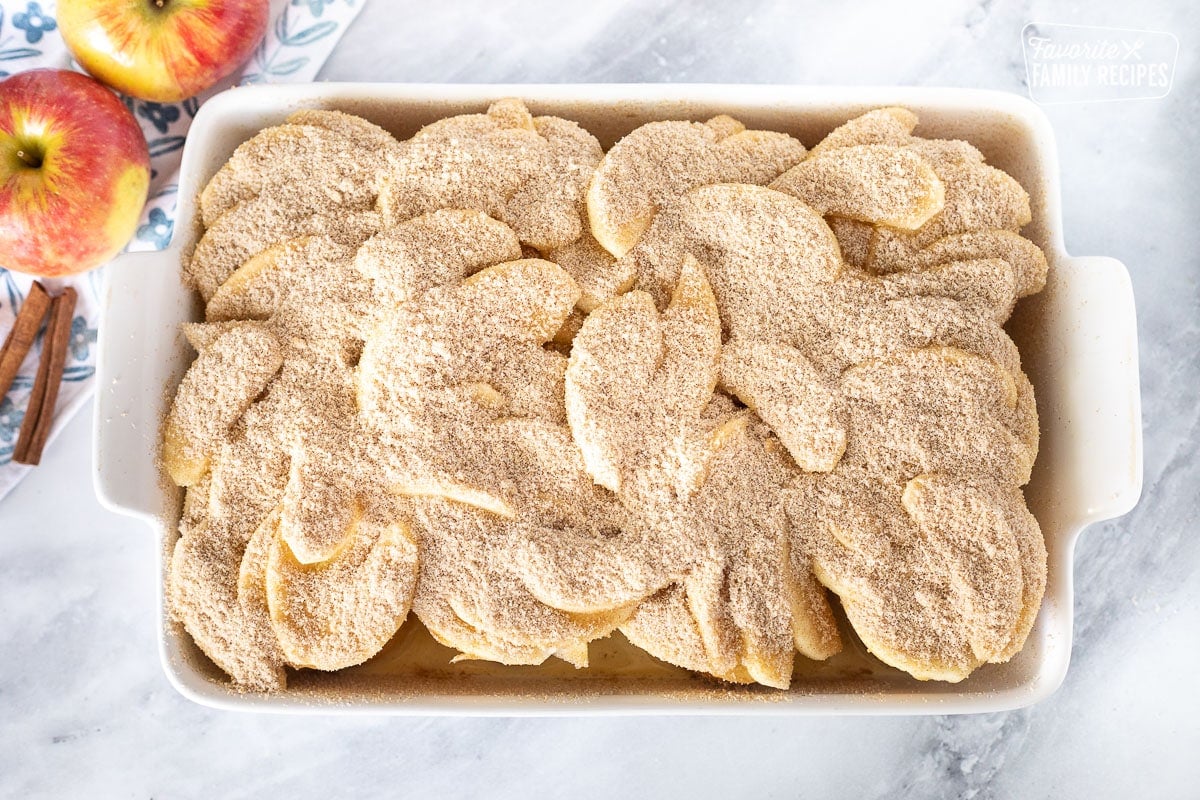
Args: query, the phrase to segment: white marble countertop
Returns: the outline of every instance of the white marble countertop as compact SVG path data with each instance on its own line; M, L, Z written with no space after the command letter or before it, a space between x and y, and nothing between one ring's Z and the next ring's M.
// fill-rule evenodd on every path
M1038 706L1013 713L953 718L735 718L439 719L292 717L214 712L177 696L160 671L155 641L155 545L141 524L103 511L90 494L90 412L79 415L32 475L0 505L0 797L190 797L410 795L424 797L609 796L619 789L655 796L1195 798L1200 795L1200 693L1193 673L1200 658L1200 469L1196 457L1200 426L1200 228L1195 125L1200 115L1193 31L1200 29L1200 11L1179 2L999 3L956 0L878 5L847 11L839 4L623 2L525 4L500 0L436 3L371 0L322 73L329 80L465 81L699 81L956 85L1024 91L1020 31L1028 20L1171 30L1183 39L1173 92L1165 99L1048 108L1061 149L1068 250L1119 257L1132 271L1139 309L1146 442L1145 491L1141 505L1126 518L1086 531L1076 552L1076 640L1071 670L1058 693Z

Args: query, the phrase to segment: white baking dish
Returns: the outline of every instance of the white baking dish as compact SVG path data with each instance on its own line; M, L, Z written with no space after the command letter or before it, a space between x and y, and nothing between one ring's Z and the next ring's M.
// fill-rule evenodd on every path
M877 662L848 634L846 653L824 664L799 659L791 691L727 686L662 665L615 637L592 645L592 668L578 672L560 662L536 667L502 667L477 662L449 665L451 652L435 644L412 617L384 653L361 667L335 674L297 673L283 694L245 694L232 691L180 628L166 617L160 595L161 654L166 672L180 692L200 703L225 708L290 711L477 714L684 713L949 713L1005 710L1037 702L1061 684L1069 661L1072 633L1072 550L1083 527L1127 512L1139 497L1143 466L1134 302L1127 271L1113 258L1073 258L1064 251L1057 156L1051 126L1036 105L1014 95L970 90L693 85L490 85L318 84L237 89L211 99L201 110L189 134L180 179L180 221L169 249L160 253L125 255L108 268L105 320L101 333L94 451L97 493L106 507L141 518L155 530L164 557L173 545L180 496L161 473L156 458L160 419L191 354L178 330L181 322L200 318L199 304L180 282L180 255L193 241L196 194L239 143L300 107L334 108L362 115L404 137L441 116L482 110L497 97L522 96L535 113L562 115L579 121L607 145L646 120L733 114L751 127L788 131L810 146L835 125L874 106L905 105L920 114L920 135L968 139L1031 192L1034 218L1024 233L1046 249L1051 269L1046 291L1021 303L1010 325L1037 393L1043 444L1026 496L1044 531L1049 555L1048 587L1038 621L1023 651L1008 664L985 666L961 684L922 683Z

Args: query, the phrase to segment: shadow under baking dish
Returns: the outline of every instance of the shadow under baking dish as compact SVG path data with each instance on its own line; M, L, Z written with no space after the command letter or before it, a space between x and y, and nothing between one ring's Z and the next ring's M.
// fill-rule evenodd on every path
M157 463L158 428L192 353L179 333L180 322L202 318L196 299L179 281L180 259L197 235L195 196L240 143L301 107L331 108L359 114L405 139L422 126L449 115L483 111L490 102L510 95L524 98L534 114L552 114L576 120L608 146L645 121L733 115L752 128L787 131L810 147L837 125L871 108L902 104L920 115L919 136L967 139L1030 191L1033 221L1022 233L1044 248L1050 264L1049 284L1043 294L1021 301L1008 327L1035 388L1042 430L1041 452L1025 494L1045 536L1049 555L1047 589L1041 612L1023 650L1008 663L982 667L960 684L919 681L872 658L842 619L844 652L823 663L798 657L790 690L728 684L661 663L615 634L590 646L590 667L581 671L553 658L541 666L512 667L477 661L450 663L455 651L437 644L412 615L391 643L368 663L334 673L293 670L284 693L238 693L165 612L159 575L161 646L167 674L182 693L211 706L264 710L411 713L948 713L1016 708L1045 697L1061 683L1069 660L1072 620L1071 552L1077 535L1086 524L1126 512L1140 493L1141 448L1132 298L1124 268L1108 259L1073 259L1063 250L1056 155L1052 133L1040 109L1013 95L968 90L743 86L454 86L355 84L238 88L204 104L189 134L181 171L177 240L164 253L127 255L108 268L109 290L101 350L95 450L97 492L106 506L147 519L159 532L165 569L175 538L182 493L166 481Z

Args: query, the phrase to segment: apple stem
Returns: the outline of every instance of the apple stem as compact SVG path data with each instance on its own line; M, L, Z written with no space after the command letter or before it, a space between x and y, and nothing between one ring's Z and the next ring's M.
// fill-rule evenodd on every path
M22 149L18 149L16 154L28 167L35 168L39 168L41 165L41 159L34 153L29 153Z

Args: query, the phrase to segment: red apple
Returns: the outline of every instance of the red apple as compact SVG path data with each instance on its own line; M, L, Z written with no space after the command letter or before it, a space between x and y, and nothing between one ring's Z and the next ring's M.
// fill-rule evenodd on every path
M61 70L42 69L19 73L0 81L0 267L50 277L73 274L99 266L119 252L134 232L149 189L150 168L146 142L132 114L110 90L83 74Z
M96 78L126 94L151 101L174 102L198 94L232 73L253 51L265 33L269 14L268 0L58 0L57 19L64 40L79 63Z

